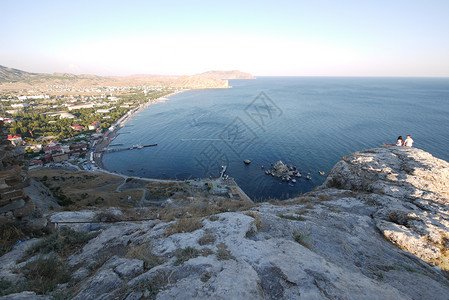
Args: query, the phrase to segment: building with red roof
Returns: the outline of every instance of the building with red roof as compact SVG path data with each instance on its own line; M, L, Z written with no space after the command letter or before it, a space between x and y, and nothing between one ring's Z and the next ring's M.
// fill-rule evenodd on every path
M73 124L75 125L71 125L70 128L74 129L72 130L77 130L79 131L84 129L84 127L78 124Z

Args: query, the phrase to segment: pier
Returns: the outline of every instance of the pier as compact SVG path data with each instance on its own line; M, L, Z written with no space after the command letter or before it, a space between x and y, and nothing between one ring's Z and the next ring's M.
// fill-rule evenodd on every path
M147 147L153 147L158 145L156 144L150 144L146 145L140 145L128 147L122 148L110 148L104 149L98 152L106 153L113 152L123 151L127 150L140 149Z

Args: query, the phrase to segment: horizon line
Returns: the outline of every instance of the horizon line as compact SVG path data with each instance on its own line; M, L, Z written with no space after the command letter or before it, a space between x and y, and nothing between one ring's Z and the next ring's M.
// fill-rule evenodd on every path
M77 76L87 75L105 77L120 77L143 76L193 76L208 72L215 71L236 71L249 74L256 78L259 77L324 77L357 78L439 78L443 79L445 78L449 78L449 75L444 76L432 75L261 75L255 74L245 71L241 71L237 69L228 70L224 69L214 69L204 71L199 73L191 74L168 74L146 73L134 73L126 75L102 75L90 73L82 73L61 72L55 71L51 73L39 72L27 71L17 68L0 65L2 67L13 69L33 74L39 74L52 75L56 73L65 74L69 74ZM235 79L229 79L232 80L237 80Z

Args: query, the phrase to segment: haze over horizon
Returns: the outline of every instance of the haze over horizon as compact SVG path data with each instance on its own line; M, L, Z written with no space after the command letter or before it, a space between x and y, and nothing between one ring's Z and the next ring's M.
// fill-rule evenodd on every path
M447 16L449 1L442 0L418 1L389 1L383 0L369 3L352 0L337 2L327 0L314 2L304 1L246 1L242 3L233 0L225 2L193 1L189 3L174 1L83 1L63 2L26 0L1 2L3 25L0 29L3 45L0 49L0 65L32 72L44 73L63 72L78 74L119 75L125 76L135 74L190 75L210 70L240 70L258 76L382 76L449 77L449 20Z

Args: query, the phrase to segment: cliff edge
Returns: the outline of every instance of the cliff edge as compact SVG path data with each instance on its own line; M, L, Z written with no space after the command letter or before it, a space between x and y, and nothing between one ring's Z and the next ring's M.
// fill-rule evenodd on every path
M387 147L358 152L345 157L334 166L323 185L312 192L290 200L259 204L247 211L230 211L201 218L193 227L193 217L179 217L168 223L159 219L137 222L66 224L74 231L92 235L79 250L61 258L71 272L69 284L60 284L58 293L63 292L75 299L224 299L446 299L449 294L448 267L448 251L449 225L448 202L449 164L421 150L414 148ZM39 241L35 239L23 242L0 258L0 280L17 282L25 278L16 271L18 262L21 266L34 259L26 256L24 249L35 248ZM112 208L108 211L61 212L51 215L52 222L62 225L64 221L94 221L103 218L119 219L122 211ZM10 297L26 296L41 299L31 292L23 292Z

